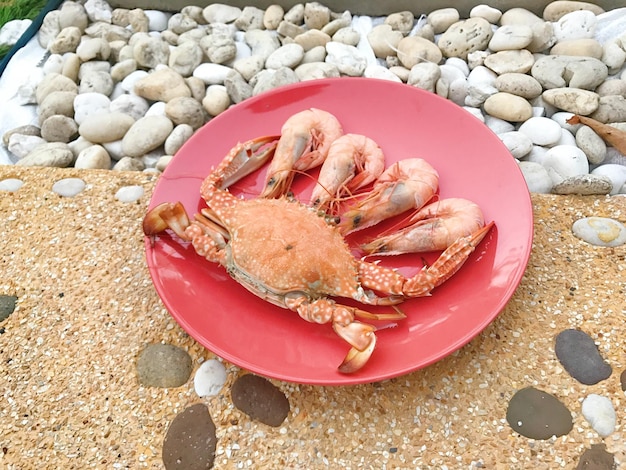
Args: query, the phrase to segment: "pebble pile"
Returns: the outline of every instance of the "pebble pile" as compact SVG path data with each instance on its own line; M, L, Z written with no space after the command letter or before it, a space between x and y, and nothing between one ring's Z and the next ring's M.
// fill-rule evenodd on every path
M503 11L484 5L475 6L466 19L454 8L444 8L419 17L405 11L374 18L333 11L318 2L298 4L286 11L276 4L264 10L251 6L241 8L215 3L204 8L189 5L176 13L136 9L114 9L104 0L68 1L46 16L37 39L50 55L17 91L22 105L37 104L38 124L26 123L2 135L14 163L24 165L130 170L162 171L182 144L201 126L236 103L276 87L324 77L359 76L402 82L431 91L464 107L496 132L518 162L532 192L566 194L626 194L626 148L607 144L600 134L587 125L566 123L576 113L626 131L626 8L607 13L589 2L557 1L547 5L541 17L521 7Z

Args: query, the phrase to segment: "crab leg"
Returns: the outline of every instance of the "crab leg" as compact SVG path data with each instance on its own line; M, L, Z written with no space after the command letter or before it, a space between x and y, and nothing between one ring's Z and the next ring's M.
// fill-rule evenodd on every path
M397 271L372 263L361 261L359 268L359 275L363 286L392 296L403 296L407 298L429 296L432 290L446 281L456 273L494 225L494 221L490 223L469 235L458 239L446 249L432 265L426 266L414 276L408 279Z

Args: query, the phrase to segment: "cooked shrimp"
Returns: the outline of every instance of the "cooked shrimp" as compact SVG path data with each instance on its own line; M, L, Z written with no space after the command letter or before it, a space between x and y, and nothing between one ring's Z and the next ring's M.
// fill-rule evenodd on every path
M355 192L376 180L384 170L384 154L375 141L363 135L355 134L345 134L332 142L326 159L322 165L317 183L313 190L311 198L313 204L325 210L330 201Z
M372 190L366 197L344 213L338 226L343 233L348 233L374 225L384 220L412 209L419 209L429 202L438 189L438 172L427 162L419 157L398 161L385 170L377 180Z
M460 198L449 198L434 202L419 210L409 221L410 225L390 235L381 237L361 247L367 254L379 254L392 255L404 253L444 250L458 239L471 234L484 226L484 218L480 207L471 201Z
M342 126L334 115L328 112L312 108L292 115L282 126L280 138L273 159L269 165L265 187L261 195L265 197L278 197L285 194L290 186L294 175L294 171L305 171L321 165L327 156L331 143L343 134Z

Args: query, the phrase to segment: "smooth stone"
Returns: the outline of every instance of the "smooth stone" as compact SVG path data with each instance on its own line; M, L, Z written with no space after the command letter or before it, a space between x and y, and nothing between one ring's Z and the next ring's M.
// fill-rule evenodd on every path
M534 63L534 56L528 51L524 49L520 50L508 50L497 52L486 57L484 61L484 65L492 70L499 75L507 73L526 73L531 69Z
M194 71L192 75L195 77L199 78L207 85L220 84L224 84L225 80L232 70L231 68L221 64L201 63Z
M67 143L57 142L53 142L40 145L34 149L31 153L17 162L16 165L23 166L59 167L60 168L64 168L70 166L74 159L73 154Z
M513 156L518 159L521 159L531 151L533 147L533 142L529 136L519 131L512 131L503 133L497 135Z
M212 116L217 116L227 109L231 103L230 97L226 88L224 85L211 85L207 87L205 96L202 102L204 109Z
M167 138L164 143L164 150L166 154L170 155L174 155L191 136L193 135L194 131L193 127L188 124L182 124L176 125L170 134Z
M217 395L223 387L227 379L227 375L226 370L222 362L216 359L210 359L203 362L196 371L194 378L194 389L197 395L201 397L208 397Z
M579 175L566 178L561 182L553 186L552 191L553 194L567 195L571 194L584 195L604 195L609 194L612 188L612 182L608 177L598 176L590 174L586 174L584 175Z
M83 5L79 3L70 2L62 4L60 10L59 23L62 29L68 26L74 26L83 30L87 27L89 20L87 13Z
M495 81L495 87L501 92L507 92L521 97L527 99L532 99L538 97L543 91L541 84L533 77L524 73L508 73L500 74Z
M559 42L552 47L550 51L550 55L587 57L599 60L603 59L604 51L603 47L599 42L594 39L573 39L575 40L570 40Z
M268 30L277 30L278 26L284 17L284 10L282 6L277 4L272 4L267 7L264 14L263 19L263 26Z
M3 322L5 320L14 312L18 298L16 296L3 294L4 295L0 295L0 322Z
M130 185L121 187L116 191L115 195L115 199L121 202L129 203L138 201L144 194L144 187L137 185Z
M340 72L336 65L331 64L324 62L314 62L310 63L304 63L298 66L295 70L296 75L300 81L304 81L325 78L329 78L340 77Z
M363 77L368 78L373 78L391 81L402 83L402 80L396 76L393 72L391 72L386 68L382 66L374 65L368 65L365 69L363 73Z
M328 7L317 2L307 2L305 4L303 21L307 28L311 30L316 29L321 29L330 22L331 15L331 11Z
M136 93L135 88L135 84L140 80L149 75L147 71L143 70L135 70L127 75L120 83L120 85L124 91L131 93ZM134 60L135 59L129 59Z
M321 31L317 30L308 30L310 31L305 31L297 35L294 39L294 43L300 45L306 53L315 47L324 46L333 39L327 34ZM340 34L337 39L341 39ZM342 42L337 40L334 42ZM336 34L333 37L338 35Z
M544 156L543 164L546 168L554 184L562 183L566 178L589 173L589 165L586 156L583 151L575 146L569 145L558 145L549 149Z
M546 21L555 22L560 20L565 15L572 12L580 10L587 10L597 15L604 13L604 9L598 5L590 2L567 0L558 0L547 3L543 11L543 17Z
M611 195L615 195L620 193L626 183L626 168L623 164L611 163L606 163L594 168L591 172L592 175L608 177L612 183L612 188L610 192Z
M563 403L556 397L544 391L531 387L526 387L516 392L509 402L505 418L513 430L527 438L545 440L555 437L567 435L573 429L573 421L571 413Z
M93 22L101 21L110 23L112 18L112 7L104 0L87 0L84 4L85 11L90 21Z
M626 97L626 81L621 79L608 79L597 87L595 91L600 97L613 95Z
M235 21L242 13L241 8L220 3L216 3L207 6L203 9L202 14L207 23L230 23Z
M458 57L466 60L468 54L472 52L485 49L488 45L493 35L491 25L484 18L476 17L456 22L452 25L441 35L437 44L445 57Z
M620 375L620 382L622 391L626 392L626 370L624 370Z
M298 77L292 69L283 66L282 68L274 70L266 69L259 73L252 82L253 86L253 95L257 95L276 88L300 82L299 81Z
M607 146L603 139L591 128L583 125L576 131L575 140L577 146L585 153L590 164L600 164L605 160L607 153Z
M269 55L265 62L265 67L269 69L278 69L283 67L294 68L301 62L304 56L304 50L302 46L293 42L280 47Z
M246 81L250 81L255 75L262 71L265 65L265 59L260 56L253 55L237 60L233 65L233 69L239 73Z
M85 181L79 178L64 178L54 183L51 190L60 196L65 197L73 197L77 195L85 189L86 185Z
M376 57L381 58L396 55L399 43L404 37L403 33L393 29L391 25L387 24L376 25L368 34L367 37L369 43L373 50Z
M47 96L49 94L56 91L67 91L75 93L78 93L78 87L76 83L69 78L56 73L46 75L38 84L36 91L36 102L40 104Z
M104 147L97 145L93 145L80 151L75 161L74 166L75 168L84 169L110 169L111 165L111 157Z
M127 114L119 112L113 113L104 113L91 115L85 118L81 125L78 128L78 133L87 140L94 143L103 143L118 140L124 137L124 136L136 121L135 119Z
M602 62L606 64L609 70L609 75L613 75L619 73L626 61L626 51L622 48L620 40L616 38L616 40L602 44L602 49L603 47L601 58ZM622 94L620 93L605 93L608 94Z
M145 165L142 159L125 156L119 159L117 163L113 165L112 171L141 171L145 170Z
M58 10L53 10L46 14L36 37L39 45L46 50L59 33L61 29L59 22L60 11Z
M155 343L147 346L140 352L136 366L139 383L143 386L148 387L173 388L183 386L188 380L192 371L192 361L188 353L180 347L168 344Z
M182 413L178 414L170 424L168 428L163 442L162 453L162 459L165 470L205 470L213 468L217 443L216 427L211 417L209 410L205 404L197 403L186 408Z
M108 42L103 38L83 38L76 49L76 53L82 62L86 62L92 60L108 60L111 52L111 48Z
M31 25L33 20L27 19L12 19L14 20L6 21L0 29L0 45L7 46L11 46L15 45L20 38Z
M555 352L558 359L568 373L575 379L585 385L593 385L608 378L612 372L612 368L602 357L593 339L586 333L580 330L574 329L567 329L562 331L557 335L555 343Z
M426 62L430 62L436 64L440 63L443 57L442 53L439 47L432 42L419 36L407 36L399 41L397 45L397 55L402 65L408 69L419 63Z
M523 49L531 43L533 36L533 32L530 26L519 24L513 24L509 25L504 25L498 28L494 33L488 45L489 49L494 52L497 52L507 50L518 50Z
M502 16L502 11L496 8L490 6L486 4L480 4L475 6L470 10L469 17L479 17L483 18L493 25L497 24Z
M88 92L75 95L72 102L74 111L73 116L76 123L80 126L89 116L109 111L110 109L111 101L109 97L103 94L95 92Z
M7 178L0 181L0 191L13 192L17 191L23 186L24 182L17 178ZM2 296L0 296L0 306L2 301ZM0 309L1 311L1 306Z
M41 130L42 138L48 142L61 142L68 143L78 133L78 126L72 118L61 115L54 115L47 118L41 125Z
M15 133L10 137L7 147L9 151L19 159L23 158L30 153L37 147L42 144L46 143L46 140L41 137L32 135L26 135Z
M614 455L606 451L606 444L602 443L598 444L594 444L582 454L575 469L576 470L615 470L616 466ZM571 3L583 3L575 1ZM559 3L558 1L553 3Z
M596 246L613 247L620 246L626 243L626 226L617 220L601 217L588 217L577 220L573 225L572 229L575 235L585 241Z
M332 41L327 43L325 47L327 54L325 62L336 66L340 73L349 76L362 76L363 73L367 65L367 59L356 47Z
M554 35L558 42L562 41L587 38L593 38L597 24L597 18L595 13L587 10L578 10L563 15L558 21L553 24L554 28Z
M492 116L511 122L522 122L532 118L532 107L528 101L521 97L507 93L499 92L490 96L485 100L484 105L485 112Z
M519 165L527 185L530 192L542 194L550 194L553 186L553 182L544 166L542 164L532 161L521 161Z
M149 108L149 104L147 100L135 94L123 94L111 101L109 106L109 110L112 114L117 112L126 114L137 120L145 115Z
M181 75L168 67L165 67L154 71L145 76L138 79L134 84L132 91L138 95L148 100L155 101L162 101L166 102L174 98L184 96L188 97L191 96L191 92L184 79ZM217 64L202 64L205 65L213 65L218 66ZM198 68L194 69L194 77L196 72Z
M245 374L236 379L231 388L231 395L232 401L235 407L252 418L270 426L277 427L281 425L288 415L290 410L290 405L288 399L281 390L276 387L268 380L260 376L252 374Z
M12 135L17 134L27 136L36 136L40 137L41 135L39 127L34 125L28 124L29 125L24 125L13 128L5 132L2 137L2 141L5 146L8 146L10 139Z
M615 431L616 423L616 413L610 398L596 394L589 394L582 402L581 411L584 417L590 424L595 431L603 438L607 437Z
M251 55L258 55L266 58L275 50L279 48L281 44L276 34L270 31L262 30L252 30L245 32L245 41L249 46L251 50Z
M155 167L158 171L163 172L167 167L171 161L172 161L173 157L172 155L164 155L157 160Z
M188 124L195 130L204 125L207 119L206 111L205 111L200 102L190 97L177 97L167 102L165 108L165 114L175 125L184 124Z
M75 114L73 102L77 94L69 91L56 91L47 95L43 101L39 106L37 110L40 124L44 122L49 117L53 115L62 115L73 118Z
M599 96L594 92L583 89L569 87L564 88L554 88L546 90L541 95L543 100L561 110L586 116L598 109L599 103Z
M507 121L491 116L486 116L484 121L487 126L496 134L501 134L506 132L515 131L515 126L511 123Z
M561 128L561 135L558 141L553 144L553 146L560 145L567 145L576 146L576 140L573 134L569 131L563 128Z
M533 144L545 146L549 146L558 142L561 136L561 128L558 123L549 118L543 117L532 117L520 125L518 130L529 137Z
M109 72L99 71L91 71L84 74L80 80L80 83L78 91L79 94L85 93L94 92L109 96L112 94L114 87L114 82Z
M126 133L122 140L122 150L125 155L131 157L139 157L163 144L172 131L174 126L171 120L165 116L153 115L155 116L145 116L134 123Z
M541 57L535 61L531 69L532 76L538 80L545 89L570 87L588 90L593 90L602 83L604 82L608 75L608 67L601 61L591 57L583 57L551 55Z
M434 10L428 14L427 19L428 22L432 27L435 34L440 34L446 31L451 26L460 20L460 16L459 11L455 8L449 7Z
M603 123L626 122L626 98L618 95L616 96L605 96L599 97L597 109L588 116Z

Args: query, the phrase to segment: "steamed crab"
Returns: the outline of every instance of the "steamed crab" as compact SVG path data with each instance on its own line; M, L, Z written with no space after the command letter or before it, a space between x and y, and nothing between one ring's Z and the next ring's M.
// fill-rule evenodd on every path
M425 296L455 273L488 232L494 222L485 225L479 207L469 201L453 199L427 205L437 191L438 174L422 159L403 160L384 171L384 156L376 144L365 136L345 134L333 114L310 108L286 120L279 136L261 137L236 145L201 184L201 195L208 205L190 220L181 203L163 203L148 211L143 223L144 234L151 237L169 228L183 240L191 242L196 252L210 261L222 265L233 279L264 300L298 313L304 320L321 324L330 323L337 334L351 346L339 368L344 373L355 372L366 364L376 345L375 326L358 320L399 320L406 317L399 309L377 314L339 303L334 298L348 298L370 306L394 306L409 298ZM389 234L363 247L365 252L394 254L410 251L446 249L436 261L409 278L392 269L353 256L344 235L411 209L420 209L399 234ZM286 197L294 175L323 164L310 206ZM242 199L230 193L228 187L270 161L265 187L260 198ZM373 187L354 201L346 211L339 213L336 202L347 196L351 199L357 191L373 183Z

